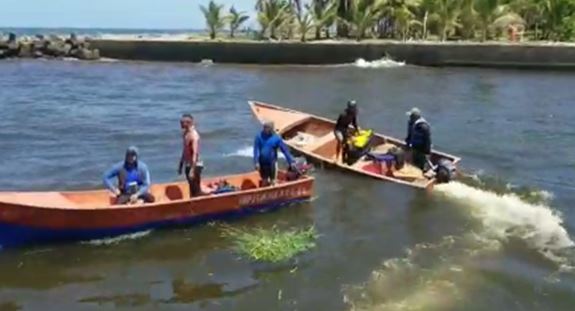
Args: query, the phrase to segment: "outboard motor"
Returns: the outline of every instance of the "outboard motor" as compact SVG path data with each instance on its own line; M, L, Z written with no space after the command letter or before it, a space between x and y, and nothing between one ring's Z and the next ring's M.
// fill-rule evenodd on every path
M439 159L437 166L435 167L435 171L436 175L435 176L439 184L440 183L447 183L451 181L455 176L456 170L456 168L453 162L449 160L445 159L441 159L440 161Z

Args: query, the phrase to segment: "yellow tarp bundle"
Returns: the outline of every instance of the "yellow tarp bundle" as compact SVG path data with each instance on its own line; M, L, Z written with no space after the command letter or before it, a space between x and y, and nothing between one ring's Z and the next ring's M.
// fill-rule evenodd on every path
M373 131L371 130L360 130L360 131L351 137L350 142L351 145L356 148L364 148L368 143L370 139L373 135Z

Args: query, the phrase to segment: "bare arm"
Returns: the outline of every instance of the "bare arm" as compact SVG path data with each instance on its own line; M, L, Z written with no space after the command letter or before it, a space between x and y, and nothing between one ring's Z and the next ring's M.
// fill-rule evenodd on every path
M178 171L180 175L182 170L183 169L184 159L184 152L185 152L183 149L182 151L178 167Z
M194 131L192 141L191 139L192 155L192 167L195 167L197 163L199 154L199 142L200 138L198 133Z

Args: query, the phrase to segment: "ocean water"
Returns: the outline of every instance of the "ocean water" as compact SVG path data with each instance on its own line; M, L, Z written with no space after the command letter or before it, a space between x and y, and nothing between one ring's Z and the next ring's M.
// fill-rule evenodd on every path
M575 82L574 73L415 67L385 60L335 66L264 66L127 62L93 62L12 60L0 62L0 189L13 191L100 188L102 172L121 158L127 145L138 145L156 183L175 180L180 144L178 119L182 112L193 113L198 121L207 176L252 170L249 148L259 127L248 108L247 100L256 99L335 119L349 98L358 100L361 125L402 139L406 128L405 111L414 106L421 108L432 127L434 147L463 157L462 169L468 177L454 183L440 186L430 193L329 170L316 170L316 199L311 202L233 222L232 226L277 226L288 228L315 225L320 235L315 249L297 259L297 267L259 265L238 257L228 240L222 239L217 225L147 232L111 239L60 245L50 245L0 251L0 309L45 310L113 309L142 310L482 310L572 310L575 301L574 215L575 190L571 182L575 177L575 112L571 87Z

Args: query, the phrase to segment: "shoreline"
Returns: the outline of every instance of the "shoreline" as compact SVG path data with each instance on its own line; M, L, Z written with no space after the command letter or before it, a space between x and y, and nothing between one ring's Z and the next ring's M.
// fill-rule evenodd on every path
M159 34L156 36L148 34L104 34L100 37L88 36L83 36L86 41L109 41L164 42L215 43L242 43L265 44L304 44L308 45L335 44L349 44L353 45L372 44L393 44L402 45L406 44L423 45L463 45L494 46L568 46L575 47L575 42L561 41L522 41L518 42L504 41L495 41L491 40L487 41L455 40L442 41L434 40L410 40L404 41L389 39L363 39L359 41L349 38L342 39L338 38L323 39L319 40L310 39L304 42L295 39L285 40L257 40L247 37L239 35L233 38L226 36L220 36L215 39L211 39L205 35L192 33L183 33L179 34Z
M419 41L410 42L374 40L356 41L327 40L312 42L287 41L221 40L192 39L188 40L171 40L146 38L144 39L88 39L91 46L100 50L101 57L124 60L179 62L200 62L204 60L210 60L216 63L307 65L327 65L352 63L361 58L367 61L378 60L387 57L397 61L413 65L439 67L481 67L498 68L575 70L575 43L547 43L531 42L519 43L487 42L483 43L471 42L441 42Z

